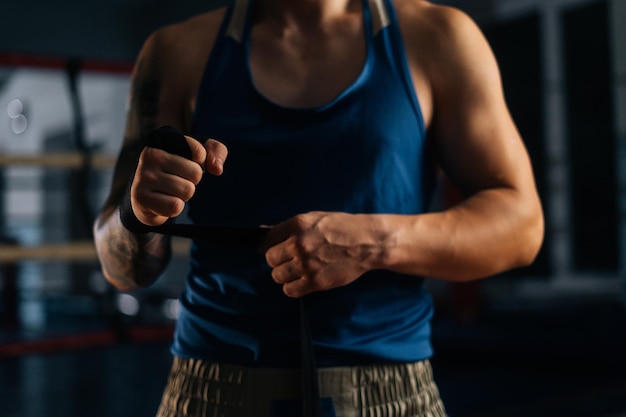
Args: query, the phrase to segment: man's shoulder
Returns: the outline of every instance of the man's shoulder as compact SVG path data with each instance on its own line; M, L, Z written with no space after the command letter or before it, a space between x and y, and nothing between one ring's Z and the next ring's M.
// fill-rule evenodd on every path
M144 43L138 59L146 63L145 68L159 69L158 72L162 74L177 72L183 69L190 73L195 73L198 68L203 67L218 33L226 8L222 8L194 16L186 20L161 27L150 34Z
M170 24L160 28L151 34L150 38L157 43L160 48L172 49L172 52L181 48L185 49L185 44L189 44L194 45L201 44L215 37L220 27L226 8L220 8L194 16L180 22Z
M458 52L468 48L475 44L482 36L481 30L470 16L460 9L453 7L420 0L394 0L400 25L407 48L409 54L417 54L425 58L438 60L445 56L453 57Z
M412 30L411 35L448 36L457 34L462 31L467 30L467 26L473 24L471 17L461 10L455 7L440 4L436 4L429 1L419 0L394 0L398 18L403 28L408 28Z

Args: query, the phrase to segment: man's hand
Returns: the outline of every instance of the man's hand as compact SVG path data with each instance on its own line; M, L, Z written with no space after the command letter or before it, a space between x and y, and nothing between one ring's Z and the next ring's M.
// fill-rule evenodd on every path
M290 297L301 297L312 292L327 290L349 284L371 269L383 252L381 233L376 230L374 219L365 215L352 215L344 213L312 212L296 216L273 227L269 233L264 246L266 260L272 268L272 276L275 282L282 284L284 293Z
M207 140L203 145L192 137L184 136L192 155L192 159L172 154L157 148L147 147L141 152L131 189L131 204L135 215L139 221L149 226L155 226L165 223L169 218L179 216L184 209L186 202L194 195L196 186L200 181L205 170L214 175L221 175L223 171L223 166L227 156L227 148L222 143L212 139Z

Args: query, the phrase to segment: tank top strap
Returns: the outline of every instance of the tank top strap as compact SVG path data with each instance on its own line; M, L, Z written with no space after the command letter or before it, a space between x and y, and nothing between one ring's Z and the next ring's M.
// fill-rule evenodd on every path
M384 0L367 0L371 16L372 26L372 32L374 36L379 33L379 31L387 27L391 23L388 10Z
M372 5L373 20L375 27L379 21L380 28L377 33L380 42L375 42L376 45L380 45L389 60L391 60L396 72L401 78L413 108L420 122L422 134L426 135L426 129L417 93L414 86L409 63L406 53L404 40L401 30L397 13L392 0L368 0Z
M225 22L223 35L232 38L238 42L242 42L245 34L247 24L249 20L249 15L248 11L250 8L250 0L236 0L229 6L229 10L225 19Z

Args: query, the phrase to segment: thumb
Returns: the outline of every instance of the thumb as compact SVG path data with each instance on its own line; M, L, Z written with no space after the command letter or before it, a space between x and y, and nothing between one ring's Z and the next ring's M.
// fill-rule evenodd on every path
M212 139L208 139L204 144L204 148L206 149L206 156L205 169L210 173L217 176L221 175L223 172L225 162L228 155L228 150L226 146L222 143L216 140Z

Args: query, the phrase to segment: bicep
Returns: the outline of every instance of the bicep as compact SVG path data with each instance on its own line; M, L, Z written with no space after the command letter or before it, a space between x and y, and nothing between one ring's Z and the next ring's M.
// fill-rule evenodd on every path
M430 133L439 162L448 177L463 194L467 196L489 188L533 189L534 185L530 164L524 144L508 110L502 88L499 69L495 58L486 40L478 28L467 16L457 13L452 19L451 27L441 46L447 46L442 50L438 64L442 67L432 76L435 111Z

